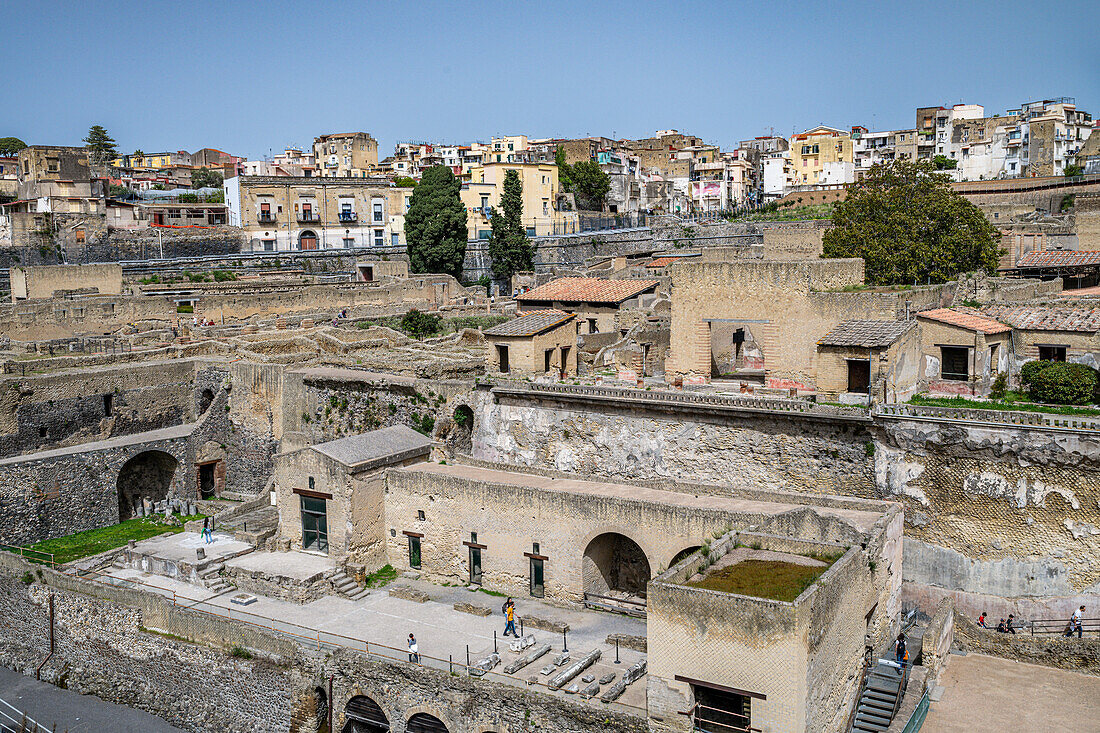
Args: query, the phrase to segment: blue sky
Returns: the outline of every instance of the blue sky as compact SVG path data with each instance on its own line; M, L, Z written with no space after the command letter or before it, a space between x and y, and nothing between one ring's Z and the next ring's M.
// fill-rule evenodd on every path
M1033 98L1072 95L1087 112L1100 113L1100 44L1083 27L1098 17L1096 1L1030 2L687 2L344 2L317 0L313 2L43 2L4 3L4 42L0 48L0 136L15 135L30 143L78 144L91 124L103 124L124 151L213 148L256 157L289 144L306 145L319 133L363 129L378 138L384 156L399 138L459 142L499 135L644 137L657 129L676 128L728 147L747 137L826 124L891 129L913 126L915 106L963 102L983 104L990 115Z

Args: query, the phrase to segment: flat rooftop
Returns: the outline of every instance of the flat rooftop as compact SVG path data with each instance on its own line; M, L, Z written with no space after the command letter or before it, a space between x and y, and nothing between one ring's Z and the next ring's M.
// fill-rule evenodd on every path
M883 513L868 510L825 506L815 503L813 495L807 495L804 502L792 494L790 503L771 500L731 497L709 494L696 494L617 483L592 481L515 472L462 464L448 464L422 463L416 465L393 470L410 473L426 473L558 493L567 493L617 498L626 501L638 501L686 509L776 515L798 509L808 508L823 516L833 517L849 524L864 532L869 532Z

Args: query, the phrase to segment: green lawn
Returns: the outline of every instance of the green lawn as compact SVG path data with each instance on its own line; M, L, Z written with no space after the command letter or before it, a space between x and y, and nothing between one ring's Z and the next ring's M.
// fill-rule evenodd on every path
M1035 403L1028 400L1026 395L1019 392L1009 391L1002 400L979 400L962 397L930 397L923 395L916 395L909 400L909 404L925 406L970 409L979 409L1003 411L1020 411L1087 416L1100 416L1100 406L1079 406Z
M115 525L43 541L30 546L30 549L43 553L53 553L55 563L61 564L124 546L131 540L138 541L168 532L173 533L183 532L183 526L172 526L152 516L127 520ZM186 519L203 519L202 515L195 515ZM27 556L32 559L39 559L34 556Z
M687 586L789 602L793 601L826 570L829 566L803 565L781 561L748 559L707 573L701 580L688 582Z

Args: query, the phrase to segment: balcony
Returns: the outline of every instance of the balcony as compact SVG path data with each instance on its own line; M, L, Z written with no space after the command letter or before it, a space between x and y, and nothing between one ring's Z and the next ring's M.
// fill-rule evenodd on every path
M310 211L305 211L297 213L297 221L300 223L320 223L320 217L316 214Z
M274 213L262 211L257 214L257 221L262 224L267 224L274 223L276 220Z
M341 211L338 215L339 221L342 223L349 223L356 222L358 218L356 212L352 211Z

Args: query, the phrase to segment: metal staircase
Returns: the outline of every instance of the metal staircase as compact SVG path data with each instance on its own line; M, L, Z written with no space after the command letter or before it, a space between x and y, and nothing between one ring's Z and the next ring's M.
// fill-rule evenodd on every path
M879 658L874 666L869 668L864 676L859 699L856 706L855 716L850 729L851 733L878 733L887 730L897 711L908 680L910 667L906 666L903 672L891 662Z

